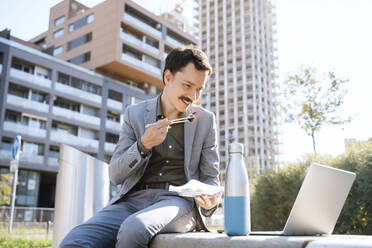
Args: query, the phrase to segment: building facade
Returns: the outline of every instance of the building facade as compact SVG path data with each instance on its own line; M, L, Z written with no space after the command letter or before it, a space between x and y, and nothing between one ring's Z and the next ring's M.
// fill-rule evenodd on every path
M123 111L129 105L147 99L150 95L139 89L108 78L86 69L61 60L13 41L0 38L0 132L0 173L8 173L9 167L12 141L16 135L22 135L22 152L20 160L19 184L17 188L16 206L27 206L54 207L55 182L58 165L59 144L63 143L73 146L84 152L104 161L109 162L119 136Z
M22 152L20 160L19 182L16 201L16 206L54 207L54 199L59 149L61 143L71 145L84 152L104 161L109 162L118 139L124 111L127 106L151 97L158 93L162 87L162 71L167 54L175 47L197 43L196 39L180 30L174 25L148 11L131 1L125 0L107 0L91 9L73 0L65 0L51 8L48 30L27 42L13 38L9 40L0 37L0 173L8 173L9 169L11 143L16 135L22 135Z
M169 52L174 48L190 44L197 44L197 40L192 36L181 30L177 26L150 12L130 0L107 0L91 8L85 6L74 0L64 0L50 9L49 27L47 31L30 40L30 42L42 46L50 51L56 57L95 71L111 78L127 83L154 93L163 86L162 79L162 70L164 66L164 60Z
M196 19L195 24L201 47L207 54L210 59L214 71L203 99L203 105L216 113L216 118L220 132L219 140L221 160L222 181L224 178L224 170L228 162L228 144L233 140L237 140L245 145L245 158L250 176L254 176L271 167L277 162L278 150L278 133L275 115L275 105L277 70L276 27L275 7L271 0L230 0L212 1L194 0L194 10Z

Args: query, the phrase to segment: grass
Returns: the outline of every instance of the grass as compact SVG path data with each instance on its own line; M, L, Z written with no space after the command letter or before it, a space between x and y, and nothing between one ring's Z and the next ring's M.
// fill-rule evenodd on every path
M7 228L0 228L0 247L3 248L39 248L52 247L52 242L51 238L53 234L52 229L47 236L50 238L46 238L46 228L14 228L10 235Z
M52 247L52 240L48 239L34 239L36 238L30 239L21 238L5 237L0 237L0 247L3 248L39 248Z

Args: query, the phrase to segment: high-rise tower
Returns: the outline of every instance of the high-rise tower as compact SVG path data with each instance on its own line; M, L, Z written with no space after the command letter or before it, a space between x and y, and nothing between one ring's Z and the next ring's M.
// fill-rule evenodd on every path
M210 59L214 72L209 81L202 103L209 109L215 112L220 133L219 140L221 163L222 180L224 180L224 170L228 160L228 144L235 138L245 145L245 157L251 177L259 174L264 170L271 167L277 162L278 150L278 135L275 109L277 70L276 24L275 4L270 0L194 0L195 28L199 37L200 46L207 54Z

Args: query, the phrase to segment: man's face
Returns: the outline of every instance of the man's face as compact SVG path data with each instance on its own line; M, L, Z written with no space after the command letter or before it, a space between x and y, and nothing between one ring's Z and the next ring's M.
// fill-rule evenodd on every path
M201 92L204 88L206 82L207 76L208 71L197 70L193 63L189 63L179 71L173 75L169 70L166 70L164 75L165 85L164 92L166 90L169 101L178 112L186 112L187 109L191 104L199 99Z

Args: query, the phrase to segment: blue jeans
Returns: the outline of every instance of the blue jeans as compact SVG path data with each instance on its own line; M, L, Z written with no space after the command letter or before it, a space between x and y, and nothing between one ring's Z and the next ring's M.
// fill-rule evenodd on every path
M60 247L95 247L110 248L108 247L126 248L147 247L153 237L158 233L187 232L191 231L195 228L196 224L195 210L193 200L180 197L174 193L161 189L146 189L131 192L118 202L107 206L101 210L93 217L84 223L75 227L69 232L61 243Z

